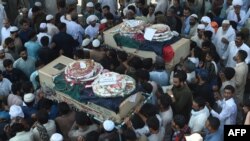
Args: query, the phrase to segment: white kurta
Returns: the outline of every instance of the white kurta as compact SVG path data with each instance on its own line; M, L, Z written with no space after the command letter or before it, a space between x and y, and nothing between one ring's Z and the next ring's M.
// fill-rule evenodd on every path
M97 37L99 33L99 25L101 24L97 23L96 23L95 27L92 27L90 24L85 30L85 34L89 36L91 40L92 39L93 39Z
M194 110L191 111L191 115L188 126L191 128L191 132L198 132L202 131L202 130L205 126L206 121L210 114L208 108L205 106L202 110L198 111L194 111Z
M55 34L59 33L59 29L53 24L51 23L47 23L47 32L52 38Z
M1 33L1 37L2 45L3 45L6 38L10 37L10 31L11 25L9 28L3 27L2 26Z
M213 110L211 110L211 112L212 116L217 117L219 119L220 119L222 125L234 125L236 124L237 108L236 104L233 98L231 98L227 100L223 99L222 101L217 101L217 103L222 109L223 110L219 113L218 113Z
M3 25L3 20L7 18L5 10L2 4L0 4L0 29L2 29ZM0 36L1 37L1 34ZM0 38L0 39L1 39L2 38Z
M231 41L233 42L230 42L228 47L225 53L223 54L222 59L225 60L226 60L226 67L230 67L234 68L236 66L236 62L233 59L233 58L237 53L239 50L243 50L247 52L248 55L246 59L245 60L245 61L247 64L250 63L250 48L244 43L239 47L238 48L235 44L235 41Z
M228 45L223 43L221 40L223 39L221 38L224 38L228 40L229 42L229 43L235 40L236 35L235 31L232 27L231 25L227 31L223 31L222 27L219 27L219 28L216 34L214 39L215 41L216 50L219 56L222 56L225 52L227 49Z
M230 10L227 16L227 20L234 21L237 23L237 28L238 30L241 29L244 24L246 20L246 12L242 10L240 10L240 15L241 19L242 20L238 21L237 16L235 13L234 9L232 10Z
M67 31L65 31L73 37L73 38L79 42L79 44L81 44L83 39L82 38L84 34L84 30L82 26L74 21L71 21L67 23Z
M157 0L157 4L155 9L155 13L156 12L160 11L164 13L167 11L168 5L168 0Z

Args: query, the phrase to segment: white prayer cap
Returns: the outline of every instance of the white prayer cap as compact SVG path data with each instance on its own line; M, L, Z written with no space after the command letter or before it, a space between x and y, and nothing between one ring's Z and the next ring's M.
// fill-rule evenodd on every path
M205 25L203 24L199 24L197 28L197 29L204 30L205 29Z
M85 47L90 44L91 40L88 38L87 38L83 40L82 43L82 47Z
M103 126L106 131L108 131L108 132L113 130L115 126L114 122L111 120L106 120L103 122Z
M19 29L15 26L11 26L10 28L10 32L17 32L18 30Z
M40 7L42 6L41 2L35 2L35 4L33 5Z
M56 133L52 134L52 136L50 137L50 141L63 141L63 136L62 135L58 133Z
M103 24L107 23L107 19L105 18L101 20L100 23Z
M9 110L9 112L11 119L18 117L20 117L24 118L24 114L21 107L16 105L12 105Z
M198 18L197 14L192 14L191 17L193 17L197 19L198 19Z
M223 20L222 24L230 24L230 21L228 20Z
M201 20L201 22L207 23L211 23L211 19L207 16L203 16Z
M88 2L86 5L86 7L94 7L94 6L93 2Z
M24 102L28 102L27 103L31 102L35 100L35 95L32 93L28 93L24 95Z
M47 24L45 23L41 23L40 25L40 29L46 29L47 28Z
M49 14L49 15L46 16L46 21L52 20L54 17L54 16Z
M99 18L95 15L92 15L88 16L86 20L87 24L90 24L90 22L97 21L98 19Z
M92 41L92 45L95 49L96 48L100 46L100 40L96 39Z
M232 5L234 6L238 6L236 5L242 6L243 5L243 1L241 0L233 0Z
M194 133L188 136L185 136L186 140L187 141L203 141L203 139L201 135L197 133Z

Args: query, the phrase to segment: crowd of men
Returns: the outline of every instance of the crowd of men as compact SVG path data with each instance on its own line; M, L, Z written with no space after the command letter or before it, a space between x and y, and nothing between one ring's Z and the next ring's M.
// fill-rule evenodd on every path
M250 78L249 72L250 54L250 15L250 0L158 0L154 1L146 0L82 0L79 8L77 0L1 0L0 5L0 97L0 141L120 141L209 141L223 141L223 131L224 125L250 125L250 100L247 96L247 82ZM109 118L102 123L96 121L83 112L74 111L66 102L57 103L44 97L45 93L39 84L38 70L61 55L77 60L82 59L92 59L100 63L107 70L129 75L135 79L142 92L151 94L152 99L140 107L135 108L135 114L124 119L124 124L121 128ZM160 56L153 58L143 58L112 49L105 45L103 39L103 32L122 22L124 19L131 20L141 20L150 24L166 24L174 31L178 32L180 37L190 39L190 55L186 58L182 58L178 64L171 70L165 70L165 60Z

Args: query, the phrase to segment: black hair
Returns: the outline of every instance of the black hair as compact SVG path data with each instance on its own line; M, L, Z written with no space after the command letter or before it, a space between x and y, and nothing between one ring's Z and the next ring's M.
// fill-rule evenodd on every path
M229 80L230 80L234 77L235 73L235 69L231 67L226 67L223 71L224 74L226 79Z
M158 108L154 105L150 103L146 103L141 107L140 112L141 114L148 118L148 117L155 116L157 114L159 114Z
M147 16L149 12L149 9L147 8L142 8L142 10L141 11L143 16Z
M159 121L156 116L151 116L153 117L149 117L146 122L149 128L150 128L157 131L157 129L158 131L160 127L159 126Z
M239 50L238 53L240 60L243 61L247 58L248 55L246 51L244 50Z
M37 121L41 124L44 124L48 122L49 118L48 112L44 109L40 109L36 114Z
M110 11L110 9L109 5L106 5L101 8L103 9L108 9L106 10Z
M226 85L228 86L225 86L224 90L230 90L233 94L235 92L235 88L231 85Z
M40 60L37 60L35 63L35 68L37 68L45 64L44 63L44 62Z
M178 128L183 128L185 126L186 122L186 120L184 116L182 115L175 115L173 119L174 123L180 127Z
M117 57L123 62L127 60L128 56L128 54L124 51L118 51L117 53Z
M26 18L22 18L19 23L21 25L23 25L25 23L30 23L28 19Z
M21 83L20 82L16 82L11 85L11 90L13 94L17 94L17 92L21 92L22 86L21 88Z
M136 77L139 79L137 80L141 79L147 81L149 81L150 77L150 75L148 71L140 69L136 70Z
M152 93L153 89L153 87L150 83L146 82L147 83L142 83L143 92L150 93Z
M46 48L49 44L49 37L47 36L43 36L40 40L40 41L42 45L42 46L46 46Z
M156 11L154 15L156 16L154 17L160 16L158 15L163 15L164 13L160 11Z
M28 93L33 92L30 90L33 90L33 86L32 82L28 81L26 81L22 83L22 89L23 93Z
M105 15L106 19L109 20L114 20L114 17L112 13L108 13L106 14Z
M57 109L58 107L58 111L60 115L65 115L69 113L71 111L69 105L65 102L61 102L59 103Z
M202 97L197 97L194 99L195 103L197 103L199 107L205 107L206 103L206 100Z
M185 71L181 70L177 70L174 74L173 78L174 76L174 78L178 78L180 82L185 82L187 78L187 75Z
M203 33L205 37L207 37L209 41L211 41L213 33L214 32L210 31L205 30Z
M32 9L32 13L36 13L36 12L40 11L40 7L36 6L33 6Z
M50 110L53 104L53 101L46 98L41 98L43 99L39 100L38 105L38 109L41 109Z
M78 125L83 126L88 125L89 120L90 121L89 117L85 114L87 113L81 112L77 112L75 115L75 121Z
M66 28L66 24L61 22L59 23L58 24L58 28L60 31Z
M77 49L74 53L75 56L80 59L84 59L84 53L83 49Z
M241 37L242 40L246 39L245 38L243 33L242 32L238 32L237 34L236 32L236 37Z
M211 46L212 42L208 40L206 40L202 42L202 47L208 47L209 48Z
M3 61L3 65L5 68L11 65L13 65L13 61L10 59L6 59Z
M15 42L13 41L15 40L10 37L9 37L5 39L4 43L7 45L8 45L13 42Z
M217 117L209 116L207 120L208 120L209 124L210 125L212 129L217 130L218 130L218 129L220 126L220 121Z
M135 6L131 5L129 7L128 5L128 10L132 10L135 14L136 13L136 9Z
M25 130L25 128L23 124L18 122L15 122L10 126L12 134L11 132L11 134L15 135L17 133Z
M152 68L153 64L153 59L151 58L146 58L142 60L143 66L144 69L148 70Z
M142 62L141 58L140 58L136 56L135 56L128 61L128 65L132 67L137 70L137 69L141 69L142 67Z
M163 94L161 95L160 95L159 99L161 106L165 109L170 108L168 107L172 104L172 100L171 97L167 94Z

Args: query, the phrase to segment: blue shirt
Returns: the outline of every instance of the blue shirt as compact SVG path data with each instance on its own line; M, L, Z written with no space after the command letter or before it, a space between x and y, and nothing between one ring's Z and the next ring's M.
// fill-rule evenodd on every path
M169 83L169 75L165 70L159 71L158 71L154 70L156 71L151 71L150 74L150 80L155 82L161 86L167 86Z
M41 47L38 42L33 41L29 41L24 44L24 45L27 50L28 55L32 57L33 58L38 59L38 51L40 48Z
M21 58L18 59L14 62L13 67L18 69L22 71L29 79L31 74L31 73L35 71L35 59L31 58L33 57L28 57L27 60L24 60Z
M219 128L216 132L212 133L207 133L205 137L204 141L223 141L224 140L223 127L222 126L220 127Z

